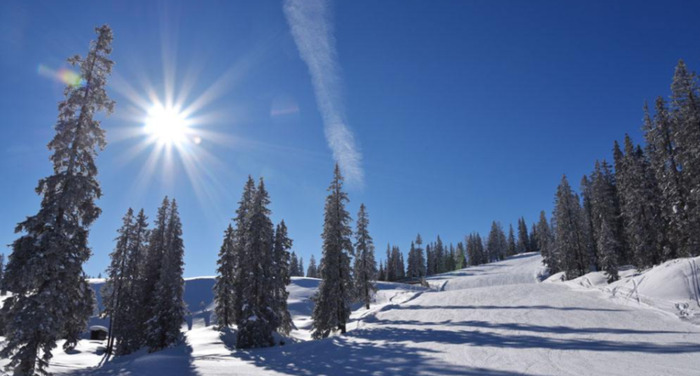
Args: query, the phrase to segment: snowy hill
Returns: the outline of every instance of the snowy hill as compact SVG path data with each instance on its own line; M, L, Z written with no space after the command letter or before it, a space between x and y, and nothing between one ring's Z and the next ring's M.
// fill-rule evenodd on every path
M152 354L142 352L106 361L95 352L102 342L82 341L73 354L57 351L51 370L58 374L95 375L347 375L365 374L388 375L425 374L470 375L696 375L700 365L700 327L645 302L647 298L674 301L687 295L689 270L687 259L664 264L641 275L624 277L615 297L605 289L615 289L616 285L602 286L595 275L588 275L591 287L583 287L580 281L541 283L542 266L539 254L524 254L496 263L466 269L430 278L431 290L394 283L380 283L376 302L369 311L359 307L353 313L348 335L308 342L312 303L308 299L317 288L318 279L295 278L290 286L289 306L298 329L291 333L296 342L273 348L240 351L231 347L230 335L223 335L206 325L203 315L211 309L211 278L187 279L187 302L195 317L192 329L186 331L186 342L180 346ZM636 277L640 301L619 298L629 292L621 287ZM199 309L202 301L206 310Z

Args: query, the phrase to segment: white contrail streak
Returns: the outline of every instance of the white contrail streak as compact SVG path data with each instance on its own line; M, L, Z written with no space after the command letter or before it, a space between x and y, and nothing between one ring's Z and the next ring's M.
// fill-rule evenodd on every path
M324 124L325 135L334 157L349 182L362 185L364 178L361 162L362 157L359 151L352 132L347 125L341 90L342 85L336 53L335 42L328 1L320 0L284 0L284 12L302 60L307 64L311 76L317 102Z

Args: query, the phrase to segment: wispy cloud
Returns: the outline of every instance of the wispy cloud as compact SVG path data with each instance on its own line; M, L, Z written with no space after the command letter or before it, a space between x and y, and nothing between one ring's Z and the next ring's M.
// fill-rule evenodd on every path
M284 12L302 60L308 65L318 106L324 122L325 136L335 159L339 164L344 174L350 183L362 185L364 180L364 173L361 164L362 157L355 140L354 136L347 124L342 95L342 82L333 33L333 29L328 0L284 0Z

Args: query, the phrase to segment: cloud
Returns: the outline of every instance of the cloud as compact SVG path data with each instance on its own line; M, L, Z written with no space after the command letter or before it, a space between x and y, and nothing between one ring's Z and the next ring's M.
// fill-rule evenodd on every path
M334 158L339 164L348 182L362 185L364 180L364 173L361 164L362 157L352 132L347 123L341 90L342 83L333 34L333 27L330 15L329 2L324 0L284 0L284 12L302 60L307 64L312 80L317 103L324 122L325 137L333 153Z

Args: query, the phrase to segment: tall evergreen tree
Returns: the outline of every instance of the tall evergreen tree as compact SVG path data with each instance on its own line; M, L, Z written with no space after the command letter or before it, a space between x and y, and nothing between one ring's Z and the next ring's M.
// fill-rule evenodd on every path
M235 290L236 283L235 274L237 266L235 250L235 232L230 223L224 234L223 243L219 252L217 264L218 266L216 280L213 289L214 290L215 310L219 328L223 329L228 327L235 323Z
M262 177L255 192L252 205L247 215L246 227L243 233L244 249L243 247L241 282L243 287L240 297L241 301L242 313L238 318L237 347L242 348L263 347L275 345L272 333L277 327L279 321L273 309L275 305L273 299L274 281L272 277L273 267L274 228L269 216L271 211L267 208L270 202Z
M250 227L249 223L251 218L250 214L254 204L254 200L257 193L255 183L252 177L249 175L244 187L234 219L235 226L233 247L234 273L234 279L233 308L234 306L233 320L238 324L242 318L242 309L243 305L241 297L243 296L243 288L246 287L244 279L246 277L243 271L247 266L244 259L247 235L247 232ZM293 253L291 261L296 261L296 257ZM290 266L290 276L291 275L291 264Z
M608 223L604 218L598 235L597 244L600 254L601 266L607 276L608 284L619 279L618 270L618 253L619 245L610 225Z
M518 221L518 232L517 253L529 252L530 251L529 247L530 243L529 239L527 226L525 220L521 217Z
M304 276L304 266L303 257L299 257L298 268L296 273L295 276L302 277Z
M682 166L681 171L687 197L684 210L687 214L687 228L691 231L687 232L687 250L685 254L696 256L700 254L700 104L698 100L700 93L696 74L688 69L681 59L676 66L671 87L670 116L678 159L678 163Z
M490 257L489 261L493 261L500 260L504 259L507 252L507 247L508 247L504 231L500 223L493 221L489 235L487 239L487 247Z
M120 304L126 299L127 287L130 277L126 270L127 260L129 253L129 249L133 241L134 217L133 211L130 207L123 218L122 226L118 231L117 242L114 250L110 255L111 263L107 270L107 279L101 290L105 308L103 314L109 315L109 336L107 346L107 353L113 353L114 347L114 339L115 335L121 338L121 331L119 325L122 319L121 315Z
M422 247L423 242L420 234L417 234L415 242L415 253L416 271L417 273L416 277L421 278L425 277L427 275L426 268L426 258L424 254L424 251Z
M588 272L590 263L590 256L585 243L584 218L579 202L578 196L574 194L565 176L563 176L555 198L554 220L556 225L555 228L555 243L562 260L557 260L556 264L561 265L568 279L572 279L582 275Z
M293 250L290 256L289 272L290 276L298 276L298 271L300 267L299 260L295 252Z
M676 134L665 101L659 97L656 102L655 115L652 121L645 106L645 123L644 127L647 144L647 152L651 161L651 165L657 180L659 189L661 193L661 205L663 222L668 224L666 236L670 246L665 247L664 255L666 259L686 256L690 255L690 244L689 235L691 231L688 210L688 195L685 177L681 173L681 167L675 138Z
M161 273L167 245L168 229L170 202L167 196L165 196L157 212L154 228L150 232L148 246L145 259L145 265L141 281L140 295L141 301L141 308L137 314L141 322L146 322L156 315L154 303L157 298L157 293L156 289Z
M463 242L458 242L457 246L456 263L456 269L462 269L466 267L467 266L466 251L465 247Z
M509 225L508 242L508 256L512 256L516 254L517 252L517 248L515 240L514 232L512 224Z
M557 256L554 241L554 235L551 227L547 220L545 212L541 210L536 232L538 244L539 244L541 254L543 259L543 263L549 266L550 273L556 273L560 271L560 265L556 262L560 260Z
M374 282L376 279L377 269L374 254L374 247L372 238L368 232L369 219L366 210L365 205L361 204L357 219L355 236L356 240L355 245L355 252L356 256L355 260L354 271L356 294L359 301L363 303L368 310L372 296L376 290L376 286Z
M308 268L307 269L306 277L313 278L318 278L318 269L314 255L311 255Z
M181 337L180 329L185 317L185 304L183 300L184 288L183 272L184 268L184 244L182 238L182 227L176 202L173 198L167 211L167 224L165 232L163 252L159 277L156 283L154 299L152 301L153 306L152 315L146 323L146 341L151 351L155 351L169 347L180 341Z
M56 135L47 147L52 151L53 174L40 180L36 190L42 197L40 211L17 225L15 231L24 234L13 243L6 271L6 288L13 292L13 297L4 301L3 316L6 339L0 357L11 359L8 365L18 375L44 374L58 338L66 338L65 348L74 347L94 308L94 296L82 269L91 252L87 244L89 228L101 212L95 203L102 193L96 178L95 156L106 145L104 133L94 115L101 111L112 112L115 103L105 94L106 80L111 71L113 63L108 57L111 52L112 30L106 25L95 29L97 36L85 58L76 55L67 61L80 69L81 84L67 86L64 92L66 99L59 104L59 116L55 127Z
M312 315L313 321L313 338L326 338L333 330L339 330L343 335L346 331L346 324L350 315L350 304L352 300L352 281L350 273L350 256L353 252L352 242L350 238L352 231L350 224L351 218L344 205L349 201L347 194L343 190L343 178L339 168L336 163L333 181L328 189L330 193L326 199L324 214L323 249L323 255L320 268L321 280Z
M274 283L273 293L274 307L276 318L275 326L280 333L289 334L293 326L291 316L288 310L287 302L289 294L286 288L291 282L290 274L288 274L290 259L289 249L291 249L293 242L288 236L286 224L282 221L276 226L273 255L273 268L271 277ZM312 256L312 262L314 261Z
M665 227L662 221L660 197L656 179L641 148L635 147L630 137L626 135L624 144L625 152L623 153L616 141L614 145L615 172L626 239L629 245L633 263L640 269L652 266L661 262L663 258L664 232Z

